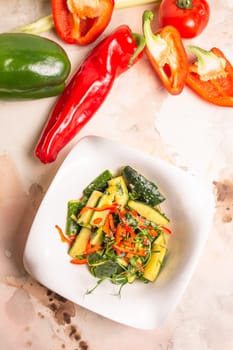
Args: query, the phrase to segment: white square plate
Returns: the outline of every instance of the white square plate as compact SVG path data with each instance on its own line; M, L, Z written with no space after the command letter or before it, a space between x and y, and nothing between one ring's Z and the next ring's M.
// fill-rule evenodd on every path
M162 160L101 137L90 136L82 139L71 151L59 169L41 204L31 228L24 252L24 265L28 272L42 284L66 298L84 307L108 318L127 325L143 329L151 329L155 328L165 321L180 299L190 279L208 236L214 211L214 203L211 191L198 182L194 177ZM91 275L86 266L71 265L67 245L62 243L54 225L65 228L67 205L68 200L81 197L83 188L105 169L110 169L114 174L124 165L130 165L159 186L166 199L162 208L171 221L170 227L173 232L169 237L169 243L166 261L156 282L147 284L137 281L131 285L124 286L121 292L121 297L116 295L119 287L108 281L103 281L92 293L87 295L86 291L96 285L97 279Z

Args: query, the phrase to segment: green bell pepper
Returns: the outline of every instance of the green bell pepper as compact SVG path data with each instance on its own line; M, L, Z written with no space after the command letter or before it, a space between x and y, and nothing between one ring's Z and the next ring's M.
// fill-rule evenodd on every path
M70 74L71 65L70 61L65 51L61 46L49 39L37 35L22 33L4 33L0 35L0 99L8 99L12 100L25 99L35 99L59 95L64 90L66 77Z

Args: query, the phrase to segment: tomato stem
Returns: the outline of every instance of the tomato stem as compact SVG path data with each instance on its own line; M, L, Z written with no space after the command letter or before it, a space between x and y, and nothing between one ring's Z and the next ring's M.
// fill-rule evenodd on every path
M193 7L192 0L177 0L176 3L177 7L181 8L182 9L192 9Z

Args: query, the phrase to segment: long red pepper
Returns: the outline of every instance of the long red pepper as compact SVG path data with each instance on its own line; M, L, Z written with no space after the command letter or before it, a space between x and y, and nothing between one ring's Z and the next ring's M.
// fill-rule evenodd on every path
M67 86L55 105L50 115L48 122L43 131L35 150L35 155L44 163L52 162L56 159L59 152L75 137L82 127L87 123L102 104L106 98L114 82L115 78L128 69L136 61L139 56L139 52L144 49L144 40L142 36L132 34L130 28L126 25L122 25L116 29L113 33L101 41L93 50L81 65Z

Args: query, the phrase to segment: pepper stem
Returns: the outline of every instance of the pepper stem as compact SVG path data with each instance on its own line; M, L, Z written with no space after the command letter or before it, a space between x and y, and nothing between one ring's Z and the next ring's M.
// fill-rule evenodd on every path
M182 9L192 9L193 7L192 0L177 0L176 3L177 7L181 8Z
M223 77L227 74L225 70L226 62L226 61L223 57L219 57L214 53L212 51L208 51L203 49L199 47L190 45L189 47L188 45L188 49L195 57L196 55L197 61L195 62L197 69L197 71L201 79L202 80L206 80L215 79L218 77Z
M132 33L132 35L137 45L137 48L134 53L131 57L129 61L129 66L131 66L139 55L144 49L145 45L145 40L143 35L136 33Z
M154 34L152 30L152 26L151 26L154 16L153 12L149 10L145 10L143 14L143 21L142 25L143 29L143 33L145 38L145 42L148 49L152 54L154 58L159 59L161 54L163 55L164 50L166 50L167 45L165 40L163 39L159 33L155 34Z

